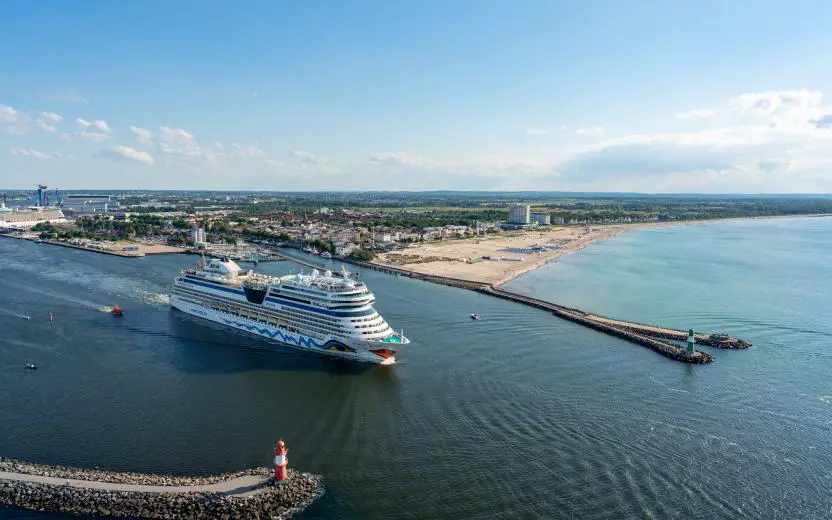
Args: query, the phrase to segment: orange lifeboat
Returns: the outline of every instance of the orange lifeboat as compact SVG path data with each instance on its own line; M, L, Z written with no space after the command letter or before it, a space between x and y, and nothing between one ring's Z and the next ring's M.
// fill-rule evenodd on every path
M112 315L120 317L123 316L123 311L118 305L114 306L111 312Z

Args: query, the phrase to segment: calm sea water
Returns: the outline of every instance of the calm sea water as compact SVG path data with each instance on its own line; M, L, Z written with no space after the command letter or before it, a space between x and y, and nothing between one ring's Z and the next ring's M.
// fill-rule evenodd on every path
M751 351L712 351L718 362L706 367L675 363L645 349L557 319L544 312L470 292L371 272L360 273L378 296L378 308L395 328L403 328L413 342L394 367L369 367L288 350L266 351L261 340L205 324L168 309L166 288L179 269L195 259L182 255L126 259L0 238L0 454L35 461L126 470L184 473L211 473L269 464L274 441L281 436L289 442L291 466L324 475L327 492L301 519L478 518L829 518L832 514L832 305L832 219L807 218L737 222L635 231L593 246L510 282L511 289L601 313L670 326L730 332L755 343ZM0 518L60 518L2 508ZM116 303L127 310L123 319L111 318L104 309ZM284 263L261 266L262 271L281 274L293 266ZM37 372L22 369L26 362L38 363ZM484 317L477 323L468 318L473 311Z

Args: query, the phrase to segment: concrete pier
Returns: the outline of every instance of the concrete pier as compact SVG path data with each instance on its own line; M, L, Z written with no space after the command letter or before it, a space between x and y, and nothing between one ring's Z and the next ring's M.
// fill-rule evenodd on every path
M0 458L0 505L38 511L58 512L85 516L181 519L190 518L225 519L251 519L286 518L302 510L323 493L320 477L288 469L286 481L275 483L270 468L256 468L235 473L200 477L189 477L111 472L35 464Z

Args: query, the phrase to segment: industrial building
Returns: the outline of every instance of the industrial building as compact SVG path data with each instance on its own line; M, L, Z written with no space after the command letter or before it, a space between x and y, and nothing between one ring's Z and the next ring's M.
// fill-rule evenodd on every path
M69 210L77 214L83 214L104 213L116 210L118 206L118 202L109 195L89 194L67 194L62 197L61 208L65 210Z

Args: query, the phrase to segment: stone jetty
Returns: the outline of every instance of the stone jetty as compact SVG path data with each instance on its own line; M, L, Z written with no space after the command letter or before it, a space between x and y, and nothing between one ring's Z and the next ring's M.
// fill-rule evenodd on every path
M273 470L268 468L255 468L232 473L196 477L113 472L36 464L0 457L0 505L43 512L57 512L83 516L148 518L155 519L285 519L304 509L324 493L320 477L289 469L286 480L277 484L273 478Z
M559 317L649 348L665 356L678 361L697 364L712 363L715 357L703 352L689 353L681 346L663 340L685 341L688 335L687 331L642 324L609 318L558 304L521 295L504 289L496 285L468 280L431 275L410 271L403 269L345 258L339 260L386 273L471 290L549 311ZM697 333L695 339L697 344L716 348L731 349L746 349L752 346L750 342L722 333ZM324 268L308 262L298 261L304 265L322 269ZM294 257L285 256L289 259L298 262Z

